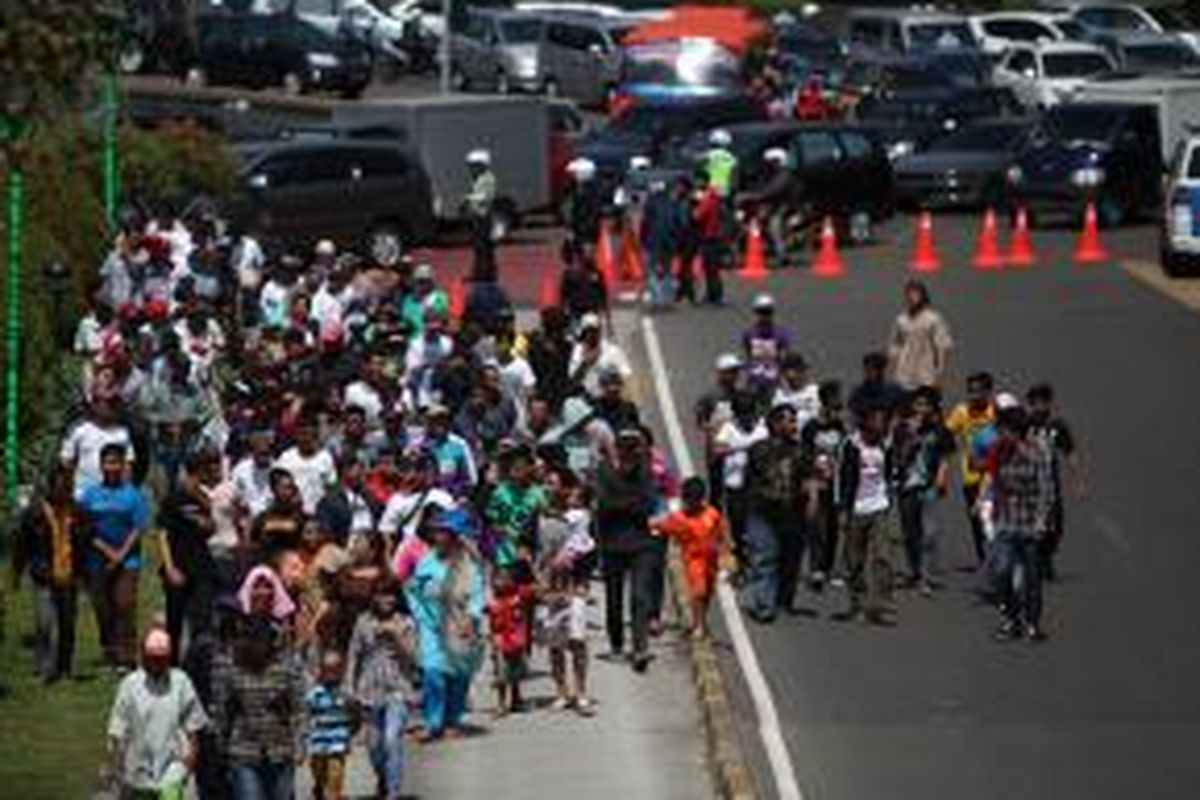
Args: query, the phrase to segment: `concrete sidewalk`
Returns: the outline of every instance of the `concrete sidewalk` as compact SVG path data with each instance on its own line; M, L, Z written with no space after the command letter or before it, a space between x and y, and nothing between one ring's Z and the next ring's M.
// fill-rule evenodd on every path
M428 800L455 798L493 800L650 800L701 800L715 795L705 757L704 742L686 642L674 626L651 645L656 658L645 675L636 675L626 663L614 663L595 657L608 651L602 629L603 597L597 586L595 605L589 607L590 691L598 705L595 717L584 718L571 711L552 711L547 707L555 695L545 651L538 647L530 663L532 677L523 686L532 711L493 721L491 713L495 701L489 664L482 669L473 686L468 724L480 732L461 740L422 745L409 739L405 795ZM361 746L351 756L346 795L351 798L374 797L374 780ZM311 797L308 770L298 776L297 797Z

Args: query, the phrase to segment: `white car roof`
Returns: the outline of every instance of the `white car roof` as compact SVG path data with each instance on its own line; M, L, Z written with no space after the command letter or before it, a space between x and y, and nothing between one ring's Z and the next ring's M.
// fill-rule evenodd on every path
M1070 20L1066 13L1056 12L1034 11L999 11L994 12L975 14L970 17L971 20L982 22L997 21L1029 21L1052 25L1058 22Z
M1088 43L1069 41L1057 41L1053 42L1027 43L1016 44L1010 50L1026 50L1033 51L1040 55L1077 53L1098 54L1108 57L1107 51L1100 46Z

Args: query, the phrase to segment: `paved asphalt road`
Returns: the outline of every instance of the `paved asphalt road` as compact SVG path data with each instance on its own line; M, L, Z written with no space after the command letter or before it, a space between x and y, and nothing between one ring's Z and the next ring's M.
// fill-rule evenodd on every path
M1039 646L993 643L994 611L973 603L970 575L954 571L948 588L933 599L903 596L898 628L880 629L832 621L844 597L803 598L814 614L751 629L753 643L768 679L805 800L875 800L879 798L1195 798L1200 779L1195 743L1200 740L1200 625L1192 584L1200 553L1197 529L1200 430L1193 421L1200 399L1194 349L1200 341L1200 317L1111 266L1081 269L1068 262L1073 235L1066 231L1038 233L1038 244L1053 260L1026 272L979 273L968 266L975 219L939 219L937 226L946 268L928 279L934 297L952 324L957 342L951 383L955 400L965 372L988 367L1005 387L1022 390L1033 380L1050 379L1058 387L1062 407L1081 440L1089 486L1086 498L1071 502L1061 581L1047 592L1049 642ZM846 279L820 282L798 272L776 273L765 286L779 298L782 319L792 327L817 376L856 380L859 355L882 344L897 306L911 234L906 221L884 233L894 237L890 245L852 252ZM729 347L748 320L749 286L733 286L730 307L666 313L655 319L677 403L684 414L704 389L715 354ZM722 643L743 739L765 797L773 794L752 711L727 641ZM965 564L970 550L958 499L945 505L947 564ZM1109 242L1121 256L1154 258L1154 234L1143 228L1114 235Z

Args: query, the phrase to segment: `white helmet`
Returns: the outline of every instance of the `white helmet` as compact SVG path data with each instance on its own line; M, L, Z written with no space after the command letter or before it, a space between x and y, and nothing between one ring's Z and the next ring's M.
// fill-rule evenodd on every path
M336 254L336 246L332 240L328 239L321 239L316 244L314 248L314 254L317 256L324 256L331 257Z
M640 171L649 170L652 165L650 158L644 155L635 155L630 158L629 163L629 167L630 171Z
M729 132L723 128L719 128L712 131L708 138L710 146L722 148L728 147L732 142L732 138Z
M580 157L575 159L568 163L566 168L568 173L577 180L584 181L592 179L596 173L596 165L592 160Z
M778 166L786 166L789 162L789 155L785 149L777 147L773 147L766 150L762 155L764 162L775 164Z
M469 151L466 156L466 162L469 164L474 164L482 166L491 166L491 156L489 151L485 149L480 148Z

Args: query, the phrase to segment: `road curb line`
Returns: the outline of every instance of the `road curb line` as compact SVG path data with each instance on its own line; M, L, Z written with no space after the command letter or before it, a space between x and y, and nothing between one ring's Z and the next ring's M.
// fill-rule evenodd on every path
M759 796L740 742L725 681L712 639L696 640L685 637L692 673L692 678L701 715L706 755L717 796L725 800L758 800ZM671 591L670 595L676 618L685 623L685 630L690 629L689 603L682 563L676 549L668 548L668 572ZM635 314L638 323L614 325L616 335L628 352L633 352L635 345L651 361L644 326L640 324L640 314ZM656 393L644 385L641 372L636 370L629 384L630 393L641 403L650 402Z

